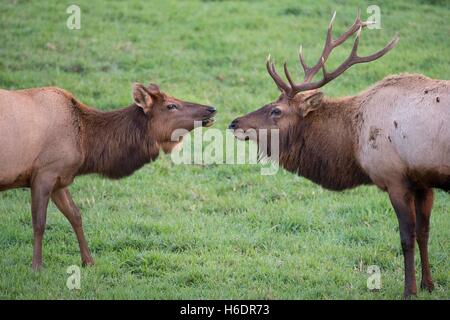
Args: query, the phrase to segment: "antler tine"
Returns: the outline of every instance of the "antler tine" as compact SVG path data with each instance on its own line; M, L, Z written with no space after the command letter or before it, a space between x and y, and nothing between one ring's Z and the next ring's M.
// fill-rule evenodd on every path
M345 32L339 37L335 40L333 42L333 48L337 47L338 46L344 42L362 26L363 28L367 26L369 24L361 21L360 16L360 8L359 10L358 8L356 17L354 22L352 26Z
M313 66L314 67L308 68L307 73L305 70L305 77L304 81L307 82L311 81L315 75L321 68L322 62L322 58L326 61L328 57L332 50L334 46L333 35L332 37L333 26L336 16L336 12L335 10L328 26L326 39L325 42L322 52L321 56L318 62Z
M308 73L310 68L307 65L304 58L303 50L303 46L301 45L300 44L299 53L299 59L303 69L306 78L307 73Z
M292 89L293 88L295 87L295 83L293 81L287 68L287 64L285 61L284 66L284 71L287 79Z
M332 45L333 41L332 33L333 29L333 25L336 17L336 11L334 11L333 15L330 21L327 31L327 35L325 45L325 47L330 47L328 46ZM325 48L324 49L325 51Z
M276 84L280 91L287 93L289 93L291 89L292 88L288 86L277 73L273 62L270 61L270 55L269 55L266 62L266 67L268 72Z
M323 76L325 79L327 72L325 66L325 61L323 57L322 59L322 66Z
M332 44L333 41L332 36L333 26L336 16L336 12L335 10L331 19L327 30L326 45Z
M362 32L362 26L361 26L358 31L353 45L352 50L350 54L350 57L357 57L357 51L359 44L360 37Z
M336 11L334 11L332 18L330 21L328 29L332 29L332 27L334 23L336 16Z
M377 59L381 57L391 50L392 49L393 49L398 42L400 38L398 34L396 34L386 46L382 49L370 55L362 57L358 56L357 57L358 62L356 63L363 63L372 61Z

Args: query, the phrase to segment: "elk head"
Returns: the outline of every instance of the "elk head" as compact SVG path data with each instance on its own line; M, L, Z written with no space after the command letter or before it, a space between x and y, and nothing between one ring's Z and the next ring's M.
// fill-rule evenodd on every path
M176 129L181 129L187 132L192 131L196 122L201 122L202 126L207 127L212 126L215 121L214 116L217 110L212 107L194 103L186 102L163 93L156 84L151 84L147 86L137 83L133 85L133 93L134 103L141 108L143 113L147 116L149 129L157 143L162 148L164 152L168 153L172 150L174 146L181 141L172 141L172 134Z
M267 129L270 136L270 129L278 129L280 140L292 128L299 125L310 113L321 108L324 103L323 95L318 89L339 76L354 64L369 62L380 58L393 48L400 38L396 36L381 50L368 56L358 56L357 51L362 30L371 23L361 21L359 11L352 26L338 38L333 40L332 29L336 14L335 12L329 24L326 39L321 56L316 64L310 67L306 64L301 46L299 52L299 58L305 74L303 82L295 83L292 78L285 62L284 69L287 83L279 76L269 55L266 63L267 71L274 81L281 93L277 100L264 106L263 107L244 116L237 118L229 125L229 129L233 130L236 138L243 139L258 140L260 129ZM350 54L346 60L332 72L328 72L324 66L333 49L345 42L349 37L356 33L356 37ZM321 80L313 81L314 76L322 69L323 76ZM246 134L249 130L253 134Z

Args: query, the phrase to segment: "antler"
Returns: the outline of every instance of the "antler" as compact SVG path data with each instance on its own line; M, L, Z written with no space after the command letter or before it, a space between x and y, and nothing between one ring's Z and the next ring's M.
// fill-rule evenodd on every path
M319 88L339 76L354 64L369 62L377 59L383 56L395 46L399 39L398 34L381 50L371 55L362 57L358 56L357 51L361 34L363 28L372 23L370 22L363 22L360 18L359 9L355 21L351 27L337 39L333 39L332 32L333 25L336 15L335 11L333 15L328 27L326 39L323 50L318 62L312 67L308 67L304 58L302 46L300 46L299 53L299 58L305 74L304 81L298 84L294 83L287 68L287 64L284 62L284 71L289 84L286 83L277 73L273 62L271 62L270 55L267 59L266 66L269 73L280 90L290 97L294 97L296 93ZM327 72L325 68L325 64L333 49L345 42L354 32L358 32L351 52L347 59L337 68L332 72ZM314 77L321 68L323 72L323 78L315 82L311 82Z

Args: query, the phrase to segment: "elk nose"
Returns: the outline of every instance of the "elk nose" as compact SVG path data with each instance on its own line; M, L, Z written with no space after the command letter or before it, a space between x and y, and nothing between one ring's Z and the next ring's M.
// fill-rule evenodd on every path
M213 107L207 107L207 111L209 111L211 113L215 113L216 111L217 110Z
M232 130L236 129L238 121L237 119L236 119L232 121L228 128Z

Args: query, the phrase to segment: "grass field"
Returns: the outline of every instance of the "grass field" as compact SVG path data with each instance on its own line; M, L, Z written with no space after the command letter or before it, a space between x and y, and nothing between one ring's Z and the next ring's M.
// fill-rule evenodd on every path
M96 262L94 267L82 268L81 290L69 291L66 286L66 267L80 262L77 242L69 224L53 205L49 209L47 229L44 242L44 269L38 273L31 272L32 242L31 216L28 191L16 190L0 193L0 298L61 299L95 298L180 299L196 298L327 299L397 299L403 296L403 263L396 217L386 195L374 187L363 187L340 193L329 192L306 180L283 171L273 176L261 176L259 165L174 165L169 156L163 156L129 178L114 182L94 176L79 177L71 187L74 198L82 210L86 234ZM299 43L304 44L307 61L312 63L320 53L327 25L333 11L337 9L336 34L352 24L358 6L366 19L367 1L169 1L73 1L81 7L81 30L68 30L66 7L74 2L3 0L0 4L0 87L12 89L56 85L70 91L84 103L106 110L127 106L131 103L131 82L157 82L163 90L181 98L216 106L219 112L216 127L224 130L232 119L273 100L277 95L276 87L265 71L264 61L269 51L279 64L287 58L293 71ZM375 1L381 7L382 29L364 31L360 45L362 55L378 50L398 31L401 37L398 47L379 61L354 67L323 90L330 96L355 94L391 73L418 72L434 78L450 79L450 4L446 1L405 0L393 1ZM433 293L419 292L419 299L450 299L450 244L449 195L438 191L432 218L430 257L436 288ZM382 289L375 293L366 288L368 265L378 265L381 269ZM330 58L330 68L345 58L350 47L349 43Z

